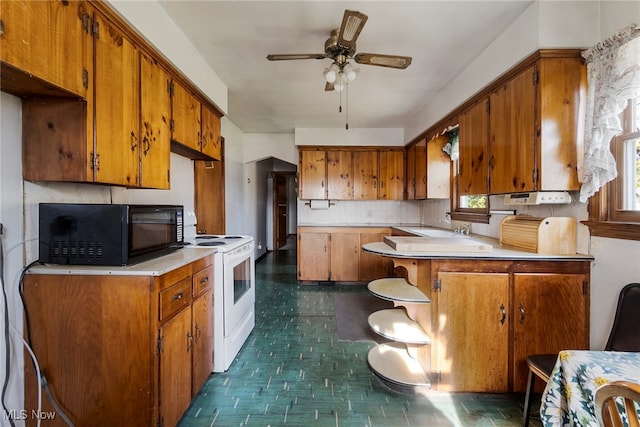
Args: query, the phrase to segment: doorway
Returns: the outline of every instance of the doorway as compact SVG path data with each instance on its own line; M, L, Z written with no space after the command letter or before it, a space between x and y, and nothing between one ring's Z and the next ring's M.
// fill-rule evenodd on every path
M287 239L290 234L292 214L296 214L291 210L296 209L295 188L295 184L296 172L280 172L272 171L273 191L273 246L274 250L278 250L287 244Z

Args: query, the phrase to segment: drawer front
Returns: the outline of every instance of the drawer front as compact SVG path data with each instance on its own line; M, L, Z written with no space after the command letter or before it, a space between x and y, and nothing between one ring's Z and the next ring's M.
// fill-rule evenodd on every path
M164 290L159 293L160 305L159 320L165 320L185 307L189 306L191 303L191 277L188 277Z
M198 272L193 275L193 296L194 298L202 293L208 289L213 285L213 266L209 266L204 269Z

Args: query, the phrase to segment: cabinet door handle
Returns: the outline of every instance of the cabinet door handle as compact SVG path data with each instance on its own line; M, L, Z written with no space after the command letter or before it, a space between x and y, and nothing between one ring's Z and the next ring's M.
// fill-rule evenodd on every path
M184 292L182 291L172 296L171 301L176 301L182 299L184 295Z
M196 332L195 337L195 342L199 342L198 341L201 335L201 330L198 324L196 322L195 328Z
M523 324L525 319L525 310L522 304L519 304L520 317L519 322L521 324Z
M502 304L501 304L500 308L501 314L500 324L504 324L506 320L506 313L505 306Z
M134 152L138 145L137 138L134 131L131 131L131 151Z
M209 280L208 276L206 276L200 279L200 284L204 284L208 282Z
M188 353L191 351L193 340L193 335L192 337L190 330L186 335L187 339L187 343L186 350Z

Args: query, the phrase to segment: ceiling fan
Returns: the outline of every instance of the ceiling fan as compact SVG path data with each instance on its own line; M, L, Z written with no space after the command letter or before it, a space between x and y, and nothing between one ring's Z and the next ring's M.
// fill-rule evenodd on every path
M400 69L405 69L411 64L412 58L407 56L392 55L371 53L356 53L356 41L369 16L357 11L345 10L341 26L339 29L331 31L330 36L325 43L324 53L302 54L270 54L266 56L269 61L309 59L332 59L333 63L325 72L326 85L325 90L330 91L336 89L341 90L346 80L353 80L356 76L355 71L349 62L352 58L354 63Z

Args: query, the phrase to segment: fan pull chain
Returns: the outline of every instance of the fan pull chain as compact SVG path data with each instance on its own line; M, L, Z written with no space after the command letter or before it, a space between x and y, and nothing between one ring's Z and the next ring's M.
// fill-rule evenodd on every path
M349 129L348 118L349 105L348 104L348 88L349 86L347 82L346 87L346 118L345 129L347 130Z

